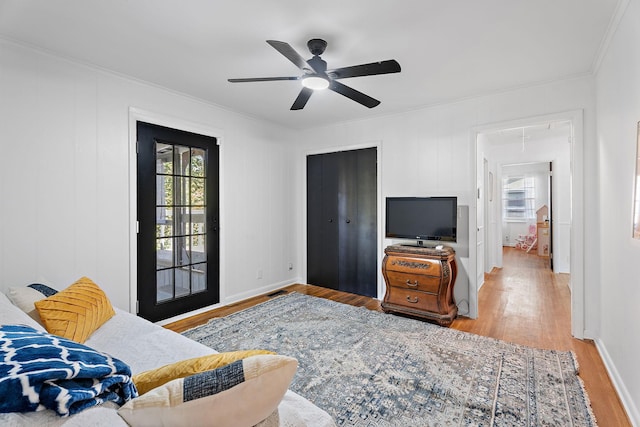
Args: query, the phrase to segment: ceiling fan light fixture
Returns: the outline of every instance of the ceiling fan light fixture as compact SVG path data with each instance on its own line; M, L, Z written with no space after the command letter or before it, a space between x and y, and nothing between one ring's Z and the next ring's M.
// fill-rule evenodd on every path
M292 47L288 43L275 40L267 40L267 43L275 49L302 71L303 75L293 76L227 79L230 83L249 82L264 82L294 80L302 83L302 87L290 110L302 110L315 90L329 89L368 108L374 108L381 102L340 82L341 79L401 72L401 68L396 60L387 60L327 70L327 63L320 57L327 45L326 41L319 39L310 39L307 45L313 57L306 60Z
M328 88L330 84L329 79L322 77L314 75L310 76L303 77L301 82L303 87L309 88L315 90L323 90Z

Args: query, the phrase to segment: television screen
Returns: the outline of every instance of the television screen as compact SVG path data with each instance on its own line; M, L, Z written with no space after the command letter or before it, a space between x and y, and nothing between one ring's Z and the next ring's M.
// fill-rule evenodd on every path
M456 241L457 215L457 197L387 197L386 202L386 238L400 238L424 240Z

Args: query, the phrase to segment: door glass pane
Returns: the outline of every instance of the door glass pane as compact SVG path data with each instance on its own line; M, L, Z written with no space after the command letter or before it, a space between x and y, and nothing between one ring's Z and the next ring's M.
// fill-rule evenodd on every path
M206 266L205 262L200 264L196 264L191 267L192 285L192 292L196 293L197 292L206 291Z
M156 210L157 215L156 222L158 224L165 224L171 226L173 225L173 216L174 208L170 207L157 207Z
M156 145L156 173L161 174L173 174L173 146L168 144L157 142Z
M175 253L176 256L175 261L175 266L185 266L191 264L190 238L189 236L182 236L180 237L175 237L176 248Z
M161 238L157 239L156 252L156 257L157 269L161 269L174 266L173 243L173 238Z
M174 146L174 164L175 162L174 170L174 174L184 176L188 175L188 169L190 165L190 151L189 147L179 146Z
M191 208L187 207L174 208L175 213L174 226L176 231L175 234L181 236L190 235L191 225L190 209Z
M191 236L192 241L191 244L191 248L192 264L206 261L205 252L205 234L195 234Z
M173 187L173 177L170 175L156 175L156 204L159 206L170 205L172 201Z
M156 238L170 237L174 235L173 230L173 208L167 207L156 207Z
M205 205L205 178L190 178L191 182L191 204L195 206L201 206Z
M157 295L156 299L158 303L159 302L165 301L173 299L173 269L158 270L156 279L157 283Z
M188 206L190 203L190 198L189 177L175 177L176 186L173 198L174 200L174 204L180 206Z
M206 271L206 223L205 172L206 150L156 142L156 248L157 292L156 303L165 302L207 290Z
M176 282L175 289L176 297L186 296L190 294L190 285L189 268L179 268L181 269L176 269L175 273Z
M192 148L191 153L191 164L190 175L194 177L205 177L206 164L205 163L205 151L201 149Z
M202 209L196 208L192 210L191 234L194 238L193 247L201 248L204 244L204 235L206 226L204 213Z

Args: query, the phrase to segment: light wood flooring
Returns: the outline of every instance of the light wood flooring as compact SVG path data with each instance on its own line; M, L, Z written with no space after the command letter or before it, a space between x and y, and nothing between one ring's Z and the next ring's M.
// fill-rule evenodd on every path
M570 304L569 275L552 273L546 265L546 259L511 248L504 248L504 267L485 275L485 283L479 293L479 319L473 320L461 316L452 323L452 328L519 344L549 349L575 351L580 367L580 375L590 398L593 410L600 427L625 427L631 425L594 344L591 340L578 340L572 337L570 331ZM375 299L310 285L297 284L282 288L286 292L298 292L357 306L363 306L373 310L381 311L380 302ZM224 316L271 299L266 294L166 325L169 329L180 332L207 322L211 318Z

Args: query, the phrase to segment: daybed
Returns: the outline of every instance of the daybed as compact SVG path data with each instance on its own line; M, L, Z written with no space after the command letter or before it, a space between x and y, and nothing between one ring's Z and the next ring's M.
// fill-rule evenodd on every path
M129 365L133 374L157 368L181 360L216 353L212 349L115 307L115 314L86 340L85 345L119 359ZM67 417L58 416L53 410L18 413L0 413L0 425L7 426L19 425L38 426L123 426L127 425L117 411L118 405L108 402ZM330 416L307 400L291 391L287 391L275 412L258 424L262 426L315 426L322 427L335 425ZM4 293L0 293L0 325L17 324L27 325L44 332L44 327L11 302ZM11 399L11 396L0 396L2 400Z

